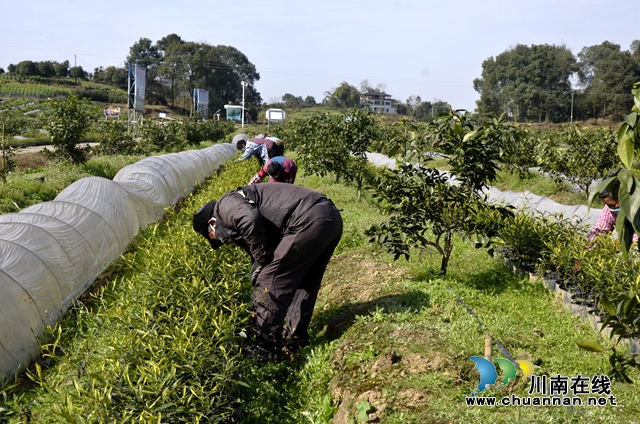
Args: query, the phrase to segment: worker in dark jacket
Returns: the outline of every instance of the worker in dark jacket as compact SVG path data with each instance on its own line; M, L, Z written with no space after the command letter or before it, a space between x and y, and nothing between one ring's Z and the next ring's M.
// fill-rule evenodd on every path
M266 360L276 360L281 348L287 353L293 352L309 343L308 328L321 282L327 265L342 235L342 218L336 207L322 194L313 190L289 184L259 184L239 188L226 193L217 201L210 201L193 215L193 229L206 238L214 250L226 242L232 242L247 252L253 258L252 275L253 292L252 296L257 334L257 345L243 349L244 354Z

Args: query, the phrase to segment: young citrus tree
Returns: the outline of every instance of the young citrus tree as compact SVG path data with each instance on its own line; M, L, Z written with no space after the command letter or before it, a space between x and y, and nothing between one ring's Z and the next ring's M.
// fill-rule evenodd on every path
M45 116L44 121L44 126L50 135L53 148L53 156L60 159L69 160L76 164L84 163L87 159L87 149L77 146L85 132L89 129L92 113L85 100L80 100L78 96L72 95L63 100L55 99L51 100L51 108Z
M97 153L105 155L112 155L123 154L127 155L139 153L140 148L134 139L133 134L127 130L126 124L118 120L103 120L98 123L96 127L98 134L98 145L95 150Z
M408 260L412 246L434 250L441 255L440 274L445 276L453 248L453 237L455 233L473 237L477 240L477 246L489 246L492 237L496 235L497 228L482 218L487 215L511 216L511 209L487 204L485 190L496 178L504 151L501 140L494 137L499 121L488 121L477 127L465 111L457 110L442 115L428 127L429 136L449 158L452 169L451 175L422 165L399 164L398 169L387 172L378 177L375 196L380 199L389 218L387 223L372 226L367 232L373 242L377 243L394 255L395 260L404 255Z
M368 170L368 162L366 154L373 142L381 136L375 116L368 108L354 110L348 114L317 113L306 119L296 121L278 130L277 134L283 138L288 146L293 146L298 153L298 160L308 173L323 176L334 172L337 179L343 178L346 182L356 184L359 199L362 188L369 175Z
M4 185L7 181L7 176L15 167L14 153L15 148L10 145L9 138L20 133L25 126L25 121L10 114L5 112L0 117L0 146L1 150L0 165L0 177Z
M417 152L416 143L422 138L422 134L417 125L406 117L404 117L400 122L394 122L391 126L391 136L386 144L391 147L385 149L385 151L379 150L380 153L386 154L389 156L394 156L399 153L402 155L401 158L410 159L414 152Z
M307 173L323 176L335 171L337 179L344 175L344 171L347 167L349 153L345 143L339 136L337 129L345 115L326 113L315 114L306 119L299 119L277 129L275 133L284 140L287 146L297 151L299 164L305 168Z
M616 153L616 141L614 133L605 129L591 131L581 130L571 126L562 134L560 146L553 140L547 140L543 145L541 170L548 173L560 181L567 179L578 186L584 192L586 197L589 196L591 184L612 168L619 164L619 159Z
M517 173L522 180L529 174L529 168L534 167L539 165L538 150L538 141L525 127L512 125L505 120L504 114L499 117L489 116L489 118L493 123L494 138L495 136L504 147L504 152L503 156L505 163L504 169L512 173Z

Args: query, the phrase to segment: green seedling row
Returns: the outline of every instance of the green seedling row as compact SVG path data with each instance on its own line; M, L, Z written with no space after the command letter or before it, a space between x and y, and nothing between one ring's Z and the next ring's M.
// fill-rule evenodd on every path
M58 88L40 85L28 85L16 83L0 83L0 95L34 96L65 96L73 93L74 89Z
M34 101L33 99L17 99L15 100L5 100L1 102L0 103L0 110L6 110L10 109L31 103L35 102Z
M249 265L245 256L228 247L213 252L203 238L191 229L191 216L202 204L247 181L255 170L248 161L229 165L228 169L211 179L198 193L186 199L178 210L167 210L166 221L151 226L142 232L121 259L106 275L115 275L101 283L58 324L50 330L43 347L43 362L35 365L27 374L35 388L26 390L17 383L1 391L0 421L17 422L32 421L45 423L124 422L156 423L160 422L185 423L218 422L229 417L240 386L246 385L238 371L242 361L239 344L244 342L248 330L249 286L246 276Z
M17 81L23 83L49 84L52 85L60 85L77 86L81 84L69 78L52 78L34 75L26 76L14 75L10 73L0 74L0 80L13 81Z

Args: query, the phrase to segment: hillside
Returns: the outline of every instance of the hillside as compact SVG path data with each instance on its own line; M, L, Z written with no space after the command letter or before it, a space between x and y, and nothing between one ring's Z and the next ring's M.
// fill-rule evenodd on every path
M25 77L8 74L0 74L0 112L11 110L22 113L25 117L34 116L47 107L47 101L52 98L63 98L69 95L76 95L82 98L89 98L95 106L101 109L107 105L120 106L124 112L127 107L127 91L120 88L88 81L75 81L71 78L48 78L36 76ZM173 107L166 105L150 105L146 104L144 113L145 117L157 117L159 112L165 112L176 117L186 117L189 113L188 109L178 106Z

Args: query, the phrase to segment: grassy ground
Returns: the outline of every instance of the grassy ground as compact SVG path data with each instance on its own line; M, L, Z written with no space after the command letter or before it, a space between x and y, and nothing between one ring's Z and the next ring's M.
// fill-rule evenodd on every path
M397 423L572 422L631 422L639 416L640 389L625 392L612 388L620 407L583 407L572 413L561 407L467 407L465 401L478 387L479 374L469 356L483 356L486 332L492 334L511 354L534 364L534 375L590 376L607 373L607 358L578 349L575 341L595 338L592 329L569 314L544 286L517 278L498 261L463 240L457 239L447 279L437 276L439 257L414 251L411 259L396 261L369 243L363 231L385 219L366 192L358 203L355 188L335 184L335 179L306 176L301 170L297 183L326 193L342 211L345 233L326 273L312 323L312 344L301 352L296 361L262 365L251 361L239 361L234 376L247 384L234 393L240 406L235 413L249 423L353 423L368 422ZM151 334L134 326L136 321L145 321L145 314L130 314L124 308L130 304L142 304L141 312L152 308L140 294L154 291L161 299L174 289L154 290L153 286L166 278L165 271L181 276L175 285L190 305L189 296L202 297L212 289L209 285L194 291L187 282L197 283L184 272L190 253L159 256L159 251L169 252L175 237L183 237L180 247L198 248L205 265L210 254L200 247L203 242L190 232L189 213L183 213L144 232L146 241L132 244L129 255L140 255L134 268L139 274L119 275L117 270L102 281L112 292L99 291L97 302L104 311L95 319L85 313L78 334L73 346L60 346L70 361L64 366L70 377L49 384L47 406L65 403L64 392L73 391L72 376L89 373L89 364L98 370L110 363L117 369L118 358L99 360L108 350L98 342L99 333L110 329L101 320L117 316L125 324L118 331L126 330L128 343L144 345L151 336L165 341L164 331ZM526 395L530 383L519 375L503 389L484 392L487 396ZM204 187L194 203L219 194L215 187ZM159 351L146 359L150 371L166 353ZM458 303L461 298L485 324L484 328ZM21 397L35 403L32 388L24 387ZM143 266L145 254L153 257L157 267ZM132 363L137 354L126 347L127 356ZM54 366L48 372L53 376L63 373ZM244 178L258 169L242 170ZM178 377L176 387L188 390ZM88 357L87 345L98 354ZM66 422L81 422L81 417L70 418ZM196 206L189 201L188 212ZM124 387L121 375L116 381Z
M112 179L121 168L141 159L145 156L94 156L82 165L73 165L65 162L51 163L42 155L38 153L17 154L15 158L19 171L8 175L7 184L0 183L0 213L8 213L17 212L31 205L52 200L66 187L79 179L89 176L98 176Z
M522 178L519 175L510 173L505 171L501 171L498 176L498 180L494 185L499 189L503 191L513 191L518 192L528 190L537 195L548 197L555 202L566 205L582 205L587 203L587 196L582 192L577 192L571 189L570 184L566 182L559 183L532 170ZM594 207L601 207L601 201L599 206L594 203Z
M65 162L50 161L46 156L40 153L19 153L12 158L16 163L16 170L8 175L6 184L0 183L0 214L16 212L34 204L52 200L64 189L72 183L84 177L95 176L112 179L120 169L127 165L137 162L148 155L91 155L85 164L75 165ZM202 142L197 148L210 147L214 142Z
M477 388L479 376L469 356L483 356L485 335L488 331L518 359L525 359L535 365L534 375L592 376L606 373L608 364L604 357L582 351L574 343L579 340L595 338L592 329L564 310L562 304L544 287L516 277L499 262L462 240L457 240L447 279L438 278L439 262L437 257L416 252L410 261L396 261L368 244L363 232L370 225L383 219L374 205L365 197L361 203L355 202L354 189L333 184L331 178L302 177L299 183L327 193L342 209L346 225L343 241L326 274L312 326L317 332L316 344L306 352L319 376L327 382L326 390L320 390L316 384L314 404L322 406L316 416L322 417L329 407L323 402L328 394L338 408L334 422L357 422L357 412L368 404L380 422L394 423L461 422L568 422L588 420L600 422L631 422L639 413L640 389L627 393L613 389L621 407L580 407L580 413L569 414L561 407L532 408L466 407L463 399ZM496 396L515 394L526 396L529 382L520 376L502 390L489 392ZM486 330L457 302L460 297L486 325ZM318 357L327 358L319 365Z

